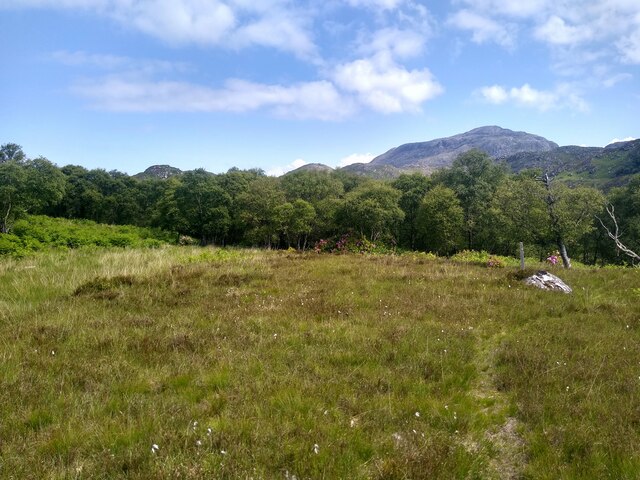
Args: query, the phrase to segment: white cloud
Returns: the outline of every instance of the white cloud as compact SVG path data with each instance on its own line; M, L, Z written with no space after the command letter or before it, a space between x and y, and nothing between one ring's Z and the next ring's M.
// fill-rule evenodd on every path
M602 83L606 88L610 88L621 82L629 80L633 78L633 75L626 73L622 73L620 74L616 74L603 79Z
M483 97L490 103L497 104L501 104L505 102L509 99L509 93L504 87L497 85L487 87L483 87L480 92Z
M554 15L549 18L547 22L537 27L535 31L536 38L545 42L555 45L573 45L587 41L591 39L593 34L588 27L580 27L568 25L562 18Z
M305 20L280 10L277 14L271 13L255 21L238 28L229 40L231 45L242 47L257 45L274 48L284 51L290 51L303 58L310 58L316 56L316 47L303 25Z
M514 45L515 39L514 28L507 24L495 21L488 16L470 10L464 9L457 12L449 18L447 23L456 28L472 32L472 40L476 43L480 44L488 42L494 42L504 47L510 48Z
M515 48L515 32L531 34L531 38L549 47L554 55L556 63L562 65L575 65L576 69L566 69L561 73L573 76L584 76L581 66L594 64L594 57L606 57L610 63L640 64L640 2L636 0L601 0L595 1L573 0L453 0L459 6L456 13L450 17L449 25L471 32L473 40L477 43L493 41L507 48Z
M398 8L405 0L346 0L347 4L353 7L357 7L378 8L382 9L391 10Z
M538 90L532 87L528 84L525 84L521 87L513 87L509 89L499 85L495 85L481 88L478 92L480 97L489 103L498 105L508 103L513 103L519 106L533 108L544 112L552 109L567 108L583 112L588 110L588 105L576 90L570 84L564 84L560 85L553 90Z
M175 45L191 44L237 48L256 45L287 51L303 58L313 57L316 48L307 27L307 16L287 2L270 0L253 3L241 0L22 0L0 0L0 8L25 8L80 9L111 18L127 27Z
M268 170L266 174L270 176L277 176L275 177L281 176L290 171L294 170L308 164L305 160L301 159L297 159L287 165L283 166L276 166Z
M75 93L90 100L95 108L111 111L131 112L244 112L265 109L276 115L290 118L332 120L339 120L353 113L353 106L349 100L344 98L330 82L324 81L301 83L288 86L260 84L238 80L229 80L221 90L185 82L140 80L114 75L101 80L77 84L73 89Z
M115 2L110 13L122 23L133 27L143 32L171 43L194 43L204 45L216 45L230 33L236 25L236 16L229 6L219 1L189 0L159 0L153 1L143 0L134 3L126 2Z
M477 11L488 12L493 14L498 13L502 15L513 17L527 17L534 16L545 10L551 0L463 0L466 5Z
M51 58L55 61L64 65L75 67L93 67L101 70L114 71L133 71L143 74L151 74L163 72L187 72L190 68L186 63L144 59L137 59L129 57L107 54L94 54L83 51L69 51L62 50L51 53Z
M422 103L437 96L443 92L443 88L434 78L430 71L426 69L409 71L402 66L395 64L387 55L381 55L368 59L361 59L338 66L335 70L333 77L337 85L344 90L356 94L360 102L378 112L389 113L411 111L419 111Z
M365 55L373 55L384 52L395 58L409 58L414 57L422 53L429 33L395 28L384 28L374 32L370 35L365 36L360 43L359 52Z
M633 141L634 140L637 140L637 138L628 136L622 139L615 138L606 144L609 145L610 145L615 143Z
M616 44L616 46L622 57L622 61L625 63L634 64L640 64L640 21L638 27L639 29L629 35L620 39Z
M369 163L376 156L370 153L361 154L359 153L354 153L341 159L338 163L338 167L344 167L356 163Z

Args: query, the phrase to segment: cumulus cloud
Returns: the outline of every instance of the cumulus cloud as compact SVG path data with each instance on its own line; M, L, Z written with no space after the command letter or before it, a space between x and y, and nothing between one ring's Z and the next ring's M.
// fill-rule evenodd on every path
M555 45L573 45L590 40L593 34L590 28L586 27L581 27L569 25L560 17L554 15L549 18L547 22L537 27L535 31L535 36L542 41Z
M538 90L527 84L522 85L524 86L508 88L498 85L489 86L481 88L478 93L481 98L489 103L498 105L508 103L513 103L519 106L524 107L533 108L544 112L552 109L565 108L569 108L583 112L588 110L588 105L580 95L570 85L566 84L561 85L552 90Z
M435 79L428 69L416 70L408 70L402 66L396 64L387 56L382 55L373 58L356 60L352 62L339 65L335 70L333 78L337 85L344 90L356 94L361 103L378 112L387 113L410 111L419 111L422 103L439 95L443 92L443 88Z
M481 14L467 9L464 9L457 12L449 18L448 23L449 25L462 30L466 30L471 32L473 42L480 44L490 42L494 42L504 47L508 48L513 46L515 41L515 34L512 27L496 21L487 16Z
M338 164L339 167L344 167L352 164L359 163L369 163L376 156L370 153L360 154L362 153L354 153L341 159Z

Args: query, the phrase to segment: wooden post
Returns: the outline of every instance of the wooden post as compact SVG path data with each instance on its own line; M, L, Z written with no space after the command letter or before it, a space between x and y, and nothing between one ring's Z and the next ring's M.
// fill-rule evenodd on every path
M524 248L523 242L519 242L520 260L520 269L523 270L525 269L525 265Z

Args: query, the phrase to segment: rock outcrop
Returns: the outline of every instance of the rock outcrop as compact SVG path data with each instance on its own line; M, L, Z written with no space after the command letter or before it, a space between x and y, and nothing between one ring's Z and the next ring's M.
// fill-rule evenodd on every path
M523 280L525 284L534 286L544 290L561 291L565 293L571 293L573 290L558 277L546 271L539 271Z

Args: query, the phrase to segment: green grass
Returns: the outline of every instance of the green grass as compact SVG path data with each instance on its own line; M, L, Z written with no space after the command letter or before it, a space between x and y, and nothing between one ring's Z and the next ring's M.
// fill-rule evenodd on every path
M153 250L114 250L50 253L0 262L0 478L414 478L638 478L640 467L640 341L639 271L620 269L557 271L574 290L572 295L539 291L515 281L512 268L495 269L415 255L391 256L333 255L167 247Z

